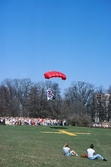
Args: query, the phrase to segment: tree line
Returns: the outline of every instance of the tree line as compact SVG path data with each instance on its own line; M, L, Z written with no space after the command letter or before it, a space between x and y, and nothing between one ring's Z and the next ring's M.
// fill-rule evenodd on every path
M0 83L0 116L17 117L31 117L36 118L38 117L43 118L47 118L66 119L71 125L82 124L87 124L95 120L95 117L98 117L100 122L105 120L108 121L111 119L111 87L110 85L108 90L104 90L103 87L95 88L95 86L89 83L81 82L72 82L71 86L64 90L64 94L62 95L61 96L61 91L59 87L59 84L55 82L49 81L33 83L30 79L26 78L27 79L6 79ZM47 89L50 88L54 91L54 95L55 99L54 101L47 101ZM103 96L108 93L108 96Z

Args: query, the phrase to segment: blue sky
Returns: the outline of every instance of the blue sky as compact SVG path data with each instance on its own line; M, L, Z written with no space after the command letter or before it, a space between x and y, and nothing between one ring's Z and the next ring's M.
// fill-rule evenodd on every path
M81 81L93 84L96 87L102 86L107 90L111 84L111 0L4 0L0 0L0 82L7 78L14 79L30 78L32 82L45 81L44 76L44 72L51 70L56 70L62 72L67 75L67 80L63 81L59 79L51 79L51 81L59 82L60 88L64 89L69 87L73 81Z

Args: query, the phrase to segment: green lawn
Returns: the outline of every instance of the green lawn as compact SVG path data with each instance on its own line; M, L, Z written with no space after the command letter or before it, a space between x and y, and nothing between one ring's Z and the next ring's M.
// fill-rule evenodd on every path
M0 167L111 167L111 129L106 129L75 127L56 127L58 128L52 127L53 128L46 126L4 126L0 125ZM109 161L105 161L107 162L97 159L99 160L89 160L86 158L81 158L81 154L86 152L87 148L89 147L91 143L93 143L95 147L96 153L99 153ZM71 149L73 149L80 155L77 157L65 157L63 154L62 149L63 145L67 142L68 142ZM60 130L70 132L74 134L76 134L76 136L71 136L60 132L62 131Z

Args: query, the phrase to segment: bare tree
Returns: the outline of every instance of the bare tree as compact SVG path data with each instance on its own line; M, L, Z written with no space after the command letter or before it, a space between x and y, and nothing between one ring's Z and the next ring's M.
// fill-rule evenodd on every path
M3 85L7 88L9 95L9 102L8 113L9 111L8 115L11 116L16 116L19 110L18 101L16 97L16 90L13 86L13 80L9 79L7 79L3 81L2 84Z
M97 116L98 117L100 122L106 120L107 118L107 96L106 91L102 88L104 87L100 87L96 90L95 95L95 116Z
M109 90L108 88L107 93L109 94L108 103L108 113L107 111L108 117L108 122L111 118L111 86L109 86Z
M0 115L3 116L8 116L9 114L9 109L10 105L9 107L10 103L9 100L10 102L10 99L9 92L7 88L8 87L6 87L3 85L1 85L0 88Z
M94 92L94 86L91 84L83 82L73 82L71 86L72 87L70 87L64 91L66 92L64 93L66 102L70 111L70 113L82 115L86 113L90 114L92 101Z
M29 91L31 84L31 83L30 79L23 79L21 80L17 79L11 80L13 79L5 79L2 83L7 89L8 90L10 99L9 100L9 115L12 116L21 116L23 115L22 110L23 112L23 101L24 99L27 95Z

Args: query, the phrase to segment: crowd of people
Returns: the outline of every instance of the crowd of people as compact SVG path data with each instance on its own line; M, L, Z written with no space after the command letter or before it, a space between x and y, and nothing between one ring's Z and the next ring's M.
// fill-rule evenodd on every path
M54 126L58 126L56 125L65 126L66 124L66 120L56 119L44 118L46 119L40 118L30 118L26 117L28 118L20 117L0 117L0 124L7 125L30 125L35 126L40 125L49 126L47 125Z

